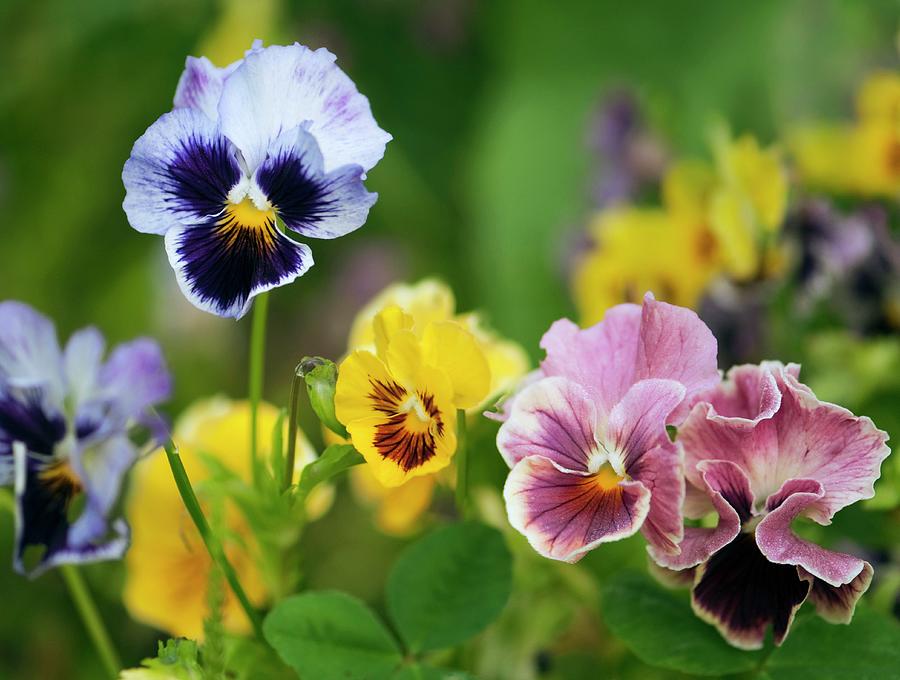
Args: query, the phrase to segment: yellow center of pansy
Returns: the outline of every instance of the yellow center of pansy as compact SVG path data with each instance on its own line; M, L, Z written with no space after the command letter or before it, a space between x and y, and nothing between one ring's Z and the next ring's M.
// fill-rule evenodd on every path
M609 490L617 487L622 478L616 473L610 465L603 465L598 471L593 474L593 479L597 486L605 490Z
M247 229L260 230L267 230L274 226L275 220L275 210L270 206L265 209L260 209L248 195L238 203L227 203L224 216L219 224L235 224Z
M51 493L64 495L70 497L82 490L82 484L80 479L72 468L68 461L60 461L51 464L45 467L39 472L38 477L41 482L46 485L48 489Z

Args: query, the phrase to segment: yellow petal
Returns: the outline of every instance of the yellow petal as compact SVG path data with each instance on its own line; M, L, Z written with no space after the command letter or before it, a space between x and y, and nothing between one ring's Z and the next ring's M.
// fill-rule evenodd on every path
M371 416L373 406L370 396L373 389L373 381L377 381L384 385L389 385L394 381L383 362L370 352L362 350L351 353L340 365L335 391L335 410L338 420L347 427L354 420Z
M411 330L402 330L394 334L386 353L386 362L394 379L409 390L413 390L420 379L420 375L423 359L419 340Z
M453 385L454 401L457 408L465 409L479 404L488 394L491 384L491 375L489 366L484 353L473 335L456 322L433 322L424 329L422 344L424 364L444 370Z
M390 306L396 306L402 309L413 318L413 328L420 331L430 322L451 319L455 308L455 300L451 289L442 281L428 278L413 284L393 284L381 292L358 313L353 323L348 344L348 351L373 346L375 341L373 321L377 313Z
M726 267L730 274L738 280L751 279L758 271L758 256L752 207L737 190L720 189L713 198L711 210L711 224L718 241Z
M888 71L880 71L870 75L862 85L857 96L857 109L860 119L864 122L872 121L891 122L896 123L900 118L900 73Z
M384 360L386 360L388 348L393 336L402 330L412 329L413 321L411 316L407 314L399 307L393 305L387 307L376 315L373 321L374 341L377 355Z

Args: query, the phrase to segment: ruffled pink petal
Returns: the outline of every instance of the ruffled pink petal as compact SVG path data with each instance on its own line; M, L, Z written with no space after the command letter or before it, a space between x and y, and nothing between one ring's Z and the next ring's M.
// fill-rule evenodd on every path
M675 570L681 570L695 567L705 561L736 538L740 532L742 521L750 516L750 493L749 480L739 467L729 461L703 461L701 465L701 480L712 503L719 516L718 523L715 528L688 527L684 529L684 537L680 544L680 554L672 554L664 552L653 545L648 546L648 553L660 566Z
M541 366L546 375L564 376L580 384L588 391L603 415L608 414L634 381L641 320L641 307L631 304L623 304L608 309L602 321L587 329L582 330L568 319L557 320L545 334L540 343L547 355Z
M811 581L810 600L815 604L817 612L822 618L831 623L842 624L850 623L858 600L868 589L873 576L873 568L868 562L864 562L864 568L854 580L847 584L835 587L814 576L802 568L798 567L801 578L806 578Z
M676 380L684 385L687 398L682 408L670 414L670 423L680 422L686 416L690 398L702 391L712 388L721 381L717 366L717 343L715 337L694 311L655 300L651 293L647 293L644 299L640 329L640 337L633 380L656 378Z
M577 473L561 469L550 460L539 456L532 456L519 461L510 473L504 489L504 495L510 524L526 537L538 553L548 558L575 563L586 553L602 543L618 540L632 535L639 530L650 509L650 493L640 482L622 482L612 488L605 488L597 478L587 473Z
M681 508L683 503L685 487L680 449L669 443L651 449L643 454L629 470L629 475L649 490L651 499L649 512L641 530L650 545L664 553L677 555L680 551L679 544L683 537L683 519Z
M677 380L685 386L688 399L670 415L669 422L678 422L685 416L690 398L695 394L712 387L720 380L716 364L717 345L714 336L695 313L690 310L656 301L648 292L641 307L629 304L616 306L607 311L602 321L590 328L581 330L569 320L556 321L540 342L548 355L541 366L547 375L561 375L581 384L595 401L601 416L607 415L632 384L640 380L654 378Z
M665 427L668 416L684 399L685 389L681 383L672 380L648 379L639 382L630 387L622 399L614 407L609 416L607 427L607 437L614 455L622 456L621 463L627 473L632 474L631 469L647 451L657 446L666 445L670 441Z
M851 555L831 551L797 537L791 529L791 523L795 518L821 499L824 493L822 485L814 480L795 479L787 481L766 505L772 509L756 528L756 541L762 553L773 563L800 566L810 574L831 586L838 587L852 582L865 570L866 562Z
M497 436L497 446L509 466L513 467L521 460L530 456L542 456L552 460L564 469L587 472L590 453L598 448L594 433L597 417L596 409L584 390L577 384L564 378L555 377L543 379L523 390L515 400L510 417L501 427Z
M819 401L808 387L800 383L794 375L785 373L779 376L783 395L781 407L774 418L778 431L778 480L782 482L793 478L813 479L821 483L824 491L823 496L804 510L804 514L821 524L827 524L838 510L860 500L874 496L874 482L879 477L881 464L891 451L886 444L889 435L877 428L869 418L855 416L848 410L836 405Z
M760 365L741 365L729 369L725 380L716 387L699 395L699 400L707 402L711 407L707 417L720 421L729 421L737 427L750 428L762 421L773 417L781 405L781 394L774 374L785 369L779 362L764 362Z

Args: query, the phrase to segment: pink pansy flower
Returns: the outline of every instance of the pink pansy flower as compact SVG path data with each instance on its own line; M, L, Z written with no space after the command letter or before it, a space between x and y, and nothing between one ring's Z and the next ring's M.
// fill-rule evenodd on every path
M651 554L661 566L693 575L692 605L698 616L715 625L730 644L747 649L761 648L769 624L773 627L775 644L781 644L788 632L795 612L808 597L821 616L831 622L849 623L857 600L868 587L873 573L871 565L853 556L824 549L793 534L791 521L802 516L826 526L838 510L859 500L872 497L881 463L891 451L886 445L887 435L865 417L857 417L842 407L819 401L810 389L799 381L799 365L767 362L759 366L746 365L733 368L724 383L704 395L680 428L677 439L684 449L688 491L684 514L697 518L714 508L719 517L716 528L686 528L680 554L665 553L651 546Z
M711 333L692 311L655 301L649 293L641 306L625 304L610 309L601 323L583 331L568 320L556 321L540 343L547 353L538 375L508 403L508 417L498 432L498 448L511 469L504 491L509 520L541 555L573 563L599 544L624 538L641 530L649 542L661 553L677 553L683 530L681 510L684 484L680 451L667 436L666 425L682 418L693 396L712 387L721 379L716 367L716 342Z

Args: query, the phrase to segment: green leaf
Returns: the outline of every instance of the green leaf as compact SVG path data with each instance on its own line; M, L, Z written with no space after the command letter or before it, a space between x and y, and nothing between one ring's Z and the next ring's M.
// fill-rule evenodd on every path
M766 671L773 680L880 680L896 676L900 670L900 626L892 619L860 606L850 625L832 625L817 617L810 617L796 625L782 646L774 651L766 663Z
M387 587L387 603L389 612L409 650L413 652L432 650L452 646L467 639L482 630L500 614L510 594L512 574L512 558L499 531L476 522L466 522L445 527L431 533L408 548L396 562L389 576Z
M391 680L475 680L474 677L462 671L434 667L425 665L413 664L402 668L393 676Z
M712 626L704 622L693 613L685 593L665 589L646 574L625 571L613 577L604 589L602 597L602 616L611 630L645 663L667 669L700 675L716 676L754 670L762 660L761 652L748 652L731 647Z
M403 660L395 641L384 626L364 603L344 593L333 591L303 593L287 598L275 606L264 622L264 636L285 662L295 669L302 678L312 680L378 680L390 678Z
M333 444L326 448L320 457L304 467L296 489L297 499L304 499L315 486L330 479L351 467L365 462L364 458L356 451L352 445L342 444Z

